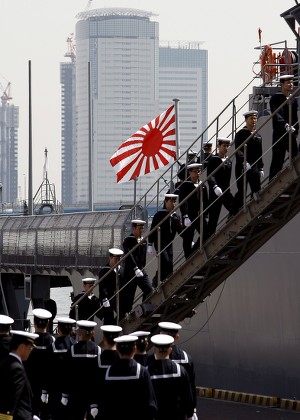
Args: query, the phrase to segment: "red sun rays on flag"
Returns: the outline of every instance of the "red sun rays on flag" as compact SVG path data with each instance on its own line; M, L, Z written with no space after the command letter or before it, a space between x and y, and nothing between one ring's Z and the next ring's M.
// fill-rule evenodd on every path
M111 158L110 162L117 176L117 182L124 182L132 180L136 177L144 175L167 165L172 159L176 159L175 117L175 107L173 105L153 120L141 128L127 140L123 142Z

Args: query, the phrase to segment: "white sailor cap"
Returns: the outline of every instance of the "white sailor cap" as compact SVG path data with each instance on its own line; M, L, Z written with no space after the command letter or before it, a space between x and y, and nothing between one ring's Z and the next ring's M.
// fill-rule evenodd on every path
M146 331L136 331L134 332L129 334L129 335L136 336L139 338L149 336L150 334L150 332Z
M132 225L140 226L144 226L146 222L146 221L139 219L135 219L131 220Z
M113 256L122 256L124 253L121 249L117 248L110 248L109 250L109 254Z
M82 281L83 283L88 284L93 284L97 281L96 280L95 278L87 277L88 278L83 278Z
M52 316L51 312L45 309L39 308L35 308L37 309L33 309L32 312L34 316L35 317L43 320L44 319L51 319L52 317Z
M283 75L279 76L279 81L282 82L289 80L293 80L294 79L294 75Z
M39 337L39 334L33 333L28 332L19 330L11 330L10 332L12 335L12 342L21 343L31 344L34 345L34 340Z
M256 116L258 115L258 111L256 110L250 110L244 113L243 114L243 115L245 118L249 116L255 115Z
M188 151L188 155L194 155L192 156L197 155L197 152L191 149Z
M91 330L97 325L97 323L93 321L85 320L80 320L78 321L77 322L77 326L82 329Z
M101 325L100 328L104 333L117 334L118 334L122 331L122 327L115 325Z
M171 322L159 322L158 325L162 330L176 332L181 329L182 329L182 326L179 324Z
M76 323L76 320L73 319L68 317L59 317L57 318L56 319L57 323L62 324L71 325Z
M134 335L129 335L129 334L127 335L123 335L115 338L114 341L115 343L120 344L124 344L131 345L135 343L138 339L138 337Z
M219 137L217 138L218 144L230 144L231 142L232 141L228 138L224 137Z
M171 199L175 200L179 197L177 196L179 195L168 193L164 195L164 198L167 199Z
M4 315L0 314L0 325L9 325L14 323L14 319L6 315Z
M169 347L174 343L174 339L172 336L165 334L157 334L151 337L151 341L155 346L159 348L162 347Z
M194 163L187 165L187 169L189 170L196 169L201 169L202 164L198 163Z

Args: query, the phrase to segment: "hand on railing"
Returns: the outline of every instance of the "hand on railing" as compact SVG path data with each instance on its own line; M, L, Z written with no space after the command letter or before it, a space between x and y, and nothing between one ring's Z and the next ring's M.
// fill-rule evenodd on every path
M188 215L184 215L183 217L184 221L184 226L187 227L191 226L191 224L192 224L190 219L189 219Z
M264 171L262 170L259 171L260 179L263 179L264 177Z
M287 133L291 132L292 133L296 131L296 129L292 126L291 126L287 123L286 122L285 127Z
M245 171L247 171L251 169L251 167L250 163L246 162L245 167Z
M213 188L214 192L218 197L222 195L223 192L221 188L219 187L217 186L219 185L215 185Z
M134 270L136 277L140 277L139 278L144 276L143 272L137 267L136 266Z
M98 409L96 405L91 405L90 409L90 413L93 418L97 418L96 417L98 414Z
M65 407L68 403L68 395L66 394L62 394L61 402Z
M102 305L107 308L110 307L110 303L108 299L106 298L104 298L102 302Z

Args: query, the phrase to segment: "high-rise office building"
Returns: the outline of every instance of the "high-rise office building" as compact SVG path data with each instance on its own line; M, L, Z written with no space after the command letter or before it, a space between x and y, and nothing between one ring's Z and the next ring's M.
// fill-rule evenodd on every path
M181 142L181 151L185 150L207 124L207 51L199 49L199 44L190 46L180 44L176 46L159 47L158 22L152 21L154 15L149 12L134 9L118 8L87 10L77 15L78 19L76 26L76 72L74 90L72 97L76 104L72 118L76 123L76 128L71 136L64 132L62 156L62 204L69 203L87 205L89 194L89 162L92 161L93 197L93 204L112 205L132 204L134 199L134 181L117 184L115 173L109 162L110 158L120 145L124 141L139 129L169 107L175 97L180 98L180 111L179 115ZM166 168L151 173L139 178L135 183L137 199L147 190ZM72 76L65 71L65 79L61 78L64 95L71 84L67 85L67 78ZM73 152L67 153L67 144L72 143ZM63 120L64 128L68 127L66 111ZM67 185L67 179L72 181L72 188L63 188ZM92 156L89 160L89 143L92 147Z
M19 117L19 107L13 105L9 103L5 94L5 92L1 98L0 113L0 191L0 204L7 203L16 203L18 196L18 139Z
M181 153L185 151L207 127L208 121L208 82L208 51L201 48L201 42L161 42L159 50L159 95L160 111L164 110L168 105L171 97L179 99L178 108L179 144ZM199 151L201 146L200 138L193 148Z

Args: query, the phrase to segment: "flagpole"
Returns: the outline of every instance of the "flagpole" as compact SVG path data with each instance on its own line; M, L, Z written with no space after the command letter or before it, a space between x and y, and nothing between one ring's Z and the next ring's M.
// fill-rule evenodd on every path
M137 187L137 182L138 178L136 177L134 177L134 213L133 217L135 220L136 216L136 203Z
M88 63L88 203L89 211L94 211L93 194L93 156L92 133L92 121L91 98L91 71L90 60Z
M175 118L175 130L176 148L176 160L178 160L180 155L179 135L179 131L178 112L178 106L179 100L178 98L174 98L173 100L174 104ZM172 193L174 189L173 175L173 171L174 165L172 165L171 170L171 189Z

